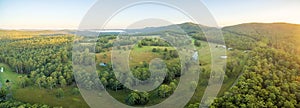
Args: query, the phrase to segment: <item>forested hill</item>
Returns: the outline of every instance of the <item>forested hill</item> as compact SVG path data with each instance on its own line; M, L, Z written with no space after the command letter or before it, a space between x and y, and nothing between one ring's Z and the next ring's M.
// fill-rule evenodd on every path
M299 45L300 33L300 26L298 25L282 23L265 24L259 23L252 23L248 24L242 24L223 28L223 30L227 45L234 45L241 49L245 48L251 50L248 59L243 67L244 69L241 71L242 75L238 80L236 84L222 96L216 99L215 100L211 107L228 107L232 108L237 107L274 107L274 108L278 107L291 108L300 107L300 62L299 50L300 44Z
M246 34L250 36L263 36L269 37L272 35L276 35L280 37L283 37L297 33L299 33L300 27L300 25L295 24L283 23L244 23L246 24L241 24L232 26L228 26L221 29L224 31L231 31L237 33Z
M270 46L275 47L279 49L290 47L300 46L300 42L299 41L297 42L298 39L300 39L300 25L295 24L283 23L244 23L246 24L241 24L237 25L224 27L221 29L226 43L229 47L234 47L241 50L250 50L254 47L256 42L260 41ZM205 37L205 36L202 29L206 29L206 31L209 29L215 29L210 27L209 27L198 24L187 22L188 23L177 24L159 27L147 27L143 29L132 29L126 30L126 32L131 33L136 33L139 35L143 34L144 35L156 34L160 34L164 32L178 32L179 30L183 31L188 35L195 39L206 41L208 37ZM295 50L300 51L300 47Z
M125 31L131 33L137 32L144 33L158 33L164 31L178 31L180 26L180 30L181 29L188 32L191 31L199 31L200 29L200 27L206 27L204 26L188 22L180 24L166 25L168 26L155 27L148 27L141 29L129 29Z
M232 73L236 74L241 73L241 75L232 87L219 97L215 99L211 107L239 108L240 107L279 107L291 108L300 107L300 58L299 54L300 52L300 25L283 23L246 23L222 28L223 35L225 40L226 46L233 48L237 51L244 51L243 55L247 55L247 59L243 65L228 61L227 66L226 74L228 77ZM234 58L238 52L227 51L229 58ZM191 104L187 106L193 108L198 106L198 104ZM236 68L244 68L237 73Z
M222 30L226 36L226 32L227 33L231 34L231 36L239 36L250 40L257 41L261 41L266 44L267 44L272 47L279 49L295 48L289 50L294 50L298 52L299 54L300 48L300 41L298 41L300 38L300 25L284 23L248 23L246 24L241 24L233 26L224 27ZM295 51L291 51L289 52L293 52Z

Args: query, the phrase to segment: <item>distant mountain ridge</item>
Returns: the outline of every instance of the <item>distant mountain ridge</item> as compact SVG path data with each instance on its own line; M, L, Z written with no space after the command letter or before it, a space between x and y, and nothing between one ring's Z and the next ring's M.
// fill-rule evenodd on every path
M158 27L148 27L141 29L129 29L125 30L126 32L131 33L148 33L167 31L178 31L180 29L184 30L186 32L193 31L197 31L202 30L199 28L209 28L207 27L202 25L189 22L185 22L187 23L177 24L170 25Z

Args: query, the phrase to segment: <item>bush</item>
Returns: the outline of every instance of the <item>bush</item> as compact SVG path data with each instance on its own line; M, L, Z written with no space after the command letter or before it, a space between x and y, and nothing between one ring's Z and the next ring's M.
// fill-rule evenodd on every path
M195 40L194 45L198 47L202 46L201 45L201 42L199 40Z
M152 52L157 52L157 50L158 49L154 48L153 47Z
M60 89L57 89L56 93L56 97L59 98L63 98L64 96L64 92L62 88L58 88Z
M144 105L148 103L149 101L149 94L146 92L137 92L135 91L131 93L127 96L126 100L125 100L128 105Z
M80 92L78 88L73 88L72 90L72 94L75 95L81 94L80 93Z

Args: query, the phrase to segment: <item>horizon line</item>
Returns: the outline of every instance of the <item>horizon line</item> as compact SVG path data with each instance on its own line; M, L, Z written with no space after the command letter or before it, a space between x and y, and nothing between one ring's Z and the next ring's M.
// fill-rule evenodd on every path
M123 28L124 29L120 28L115 28L103 29L99 29L93 28L87 29L71 28L0 28L0 30L9 30L11 31L15 30L26 31L40 31L51 30L56 31L73 30L123 30L138 29L142 29L154 27L158 27L171 26L169 25L162 25L160 26L150 26L139 28L127 28L129 29ZM261 24L278 24L282 23L283 24L289 24L300 25L299 23L282 22L244 22L246 23L241 23L229 25L220 26L219 24L217 28L221 28L233 26L244 24L252 24L256 23ZM172 25L177 25L181 24L190 23L196 24L198 23L190 22L183 22L185 23L171 24ZM200 25L202 24L197 24Z

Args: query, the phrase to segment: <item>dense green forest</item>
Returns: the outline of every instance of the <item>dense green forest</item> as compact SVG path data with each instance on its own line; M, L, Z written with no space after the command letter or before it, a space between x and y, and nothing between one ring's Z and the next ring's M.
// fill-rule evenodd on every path
M226 44L233 47L237 45L236 49L249 50L248 58L244 64L241 76L238 78L236 83L227 91L215 100L211 107L277 107L294 108L299 107L299 79L299 42L296 40L300 38L299 25L295 25L282 23L270 24L263 24L253 23L251 24L244 24L223 28L224 35L226 40ZM198 107L199 103L189 105L189 107ZM226 75L228 75L231 69L227 67ZM235 39L248 40L246 41L239 41ZM238 37L236 38L227 38L229 37Z
M29 90L25 92L20 90L25 90L31 88L36 89L36 92L49 90L54 93L54 97L58 98L63 97L64 91L74 91L79 93L78 89L76 88L75 81L73 76L71 58L72 43L74 38L74 35L64 33L60 31L57 32L49 31L29 32L25 31L1 31L1 39L0 46L1 53L0 58L0 62L8 65L3 69L5 70L2 74L9 77L1 77L2 82L0 82L3 86L2 89L3 93L7 93L13 96L5 97L5 95L1 96L1 101L8 100L6 103L0 103L6 106L11 104L15 104L14 100L15 101L21 100L27 102L25 99L29 98L34 95L40 98L44 95L29 93L31 91ZM37 98L33 99L32 104L39 99ZM21 96L24 93L29 94ZM22 103L16 103L17 105Z
M174 93L182 75L179 54L169 43L158 37L166 32L174 36L183 34L175 30L179 27L193 40L187 43L194 44L199 52L199 67L201 68L199 82L191 81L189 87L196 88L194 95L186 106L190 108L199 107L199 102L203 95L204 91L208 84L208 80L211 76L211 57L209 45L214 45L217 49L220 44L216 39L209 44L206 39L211 37L205 37L199 26L205 29L215 29L191 23L183 23L183 24L137 30L128 30L128 32L138 31L143 33L133 35L139 37L118 43L117 51L130 51L130 69L135 77L140 80L145 80L150 78L149 62L155 58L160 58L166 62L167 72L162 84L157 83L157 88L149 92L142 92L131 90L123 85L114 74L111 62L111 53L115 40L118 39L117 34L110 34L100 35L95 42L96 48L86 48L82 51L73 53L77 58L73 58L74 62L90 65L89 60L93 60L93 58L87 58L94 50L96 60L98 76L93 76L89 73L83 73L76 78L85 84L77 84L73 75L72 52L72 45L74 41L80 41L85 36L75 36L72 32L62 31L18 31L0 30L0 67L4 67L4 72L0 74L1 87L0 96L0 107L41 107L45 108L50 107L89 107L81 96L77 86L83 87L87 89L92 89L97 85L89 80L98 77L103 85L99 94L106 91L119 101L125 104L133 106L150 106L162 102ZM248 23L222 28L226 46L227 60L223 85L216 99L211 99L212 103L210 107L280 107L291 108L300 107L300 55L300 41L300 26L291 24L279 23L268 24L256 23ZM132 80L129 78L120 78L133 86L137 84L137 80ZM93 67L85 67L88 69Z

